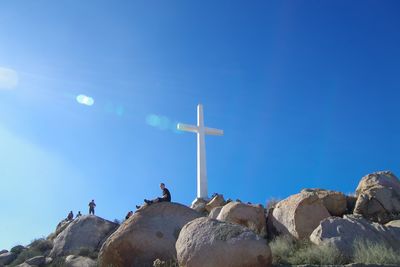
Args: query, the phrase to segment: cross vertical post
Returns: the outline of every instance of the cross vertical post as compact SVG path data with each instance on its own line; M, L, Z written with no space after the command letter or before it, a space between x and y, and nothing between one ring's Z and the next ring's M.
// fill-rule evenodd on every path
M206 134L211 135L223 135L223 130L216 129L205 127L204 124L203 106L200 103L197 107L197 126L190 125L178 123L177 128L178 130L192 132L197 134L197 198L201 198L206 199L208 198L208 186L206 164L206 159L205 136Z

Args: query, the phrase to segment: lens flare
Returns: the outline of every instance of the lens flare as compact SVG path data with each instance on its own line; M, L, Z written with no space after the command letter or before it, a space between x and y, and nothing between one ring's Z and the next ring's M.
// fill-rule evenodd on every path
M175 120L174 122L169 119L168 117L160 115L152 114L150 114L146 116L146 124L148 124L148 125L163 131L168 130L169 130L177 134L182 134L182 132L177 130L176 127L177 123Z
M8 68L0 67L0 89L4 89L9 90L16 88L18 84L18 75L16 71L12 69Z
M92 106L94 103L94 99L91 97L84 95L81 94L76 97L77 102L83 105Z

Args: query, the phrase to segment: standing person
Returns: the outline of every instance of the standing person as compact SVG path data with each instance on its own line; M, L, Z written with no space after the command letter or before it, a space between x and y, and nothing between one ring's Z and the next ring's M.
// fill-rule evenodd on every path
M96 205L93 199L89 204L88 207L89 205L89 215L91 214L95 215L95 209Z
M164 183L162 183L160 184L160 188L162 191L162 197L159 197L153 200L150 200L144 199L144 202L150 205L154 203L161 202L171 202L171 196L170 191L166 188Z

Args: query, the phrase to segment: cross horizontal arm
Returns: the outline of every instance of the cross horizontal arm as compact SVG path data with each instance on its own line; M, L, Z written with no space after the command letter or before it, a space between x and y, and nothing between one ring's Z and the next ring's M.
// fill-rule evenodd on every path
M182 131L186 131L196 133L198 133L198 127L196 126L190 125L179 123L177 125L177 129Z
M215 135L222 136L224 134L223 130L211 128L206 127L205 129L205 133L209 135Z

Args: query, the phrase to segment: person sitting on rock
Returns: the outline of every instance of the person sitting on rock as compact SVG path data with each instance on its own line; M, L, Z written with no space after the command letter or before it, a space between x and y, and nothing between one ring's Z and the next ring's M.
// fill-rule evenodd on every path
M171 195L168 189L166 188L164 183L162 183L160 184L160 188L162 191L162 197L159 197L153 200L150 200L144 199L144 202L150 205L154 203L161 202L171 202Z
M73 219L73 213L74 212L70 211L67 217L67 221L72 221Z
M89 204L89 215L91 214L95 215L95 209L96 205L93 199Z
M133 211L129 211L126 216L125 218L126 220L130 218L133 214Z
M171 202L171 196L170 191L166 188L164 183L162 183L161 182L160 187L162 191L162 197L159 197L155 199L151 200L144 199L144 202L148 205L150 205L154 203L163 202ZM139 209L142 207L136 204L136 208Z
M78 217L82 216L81 212L79 210L76 216L76 218L80 218Z

